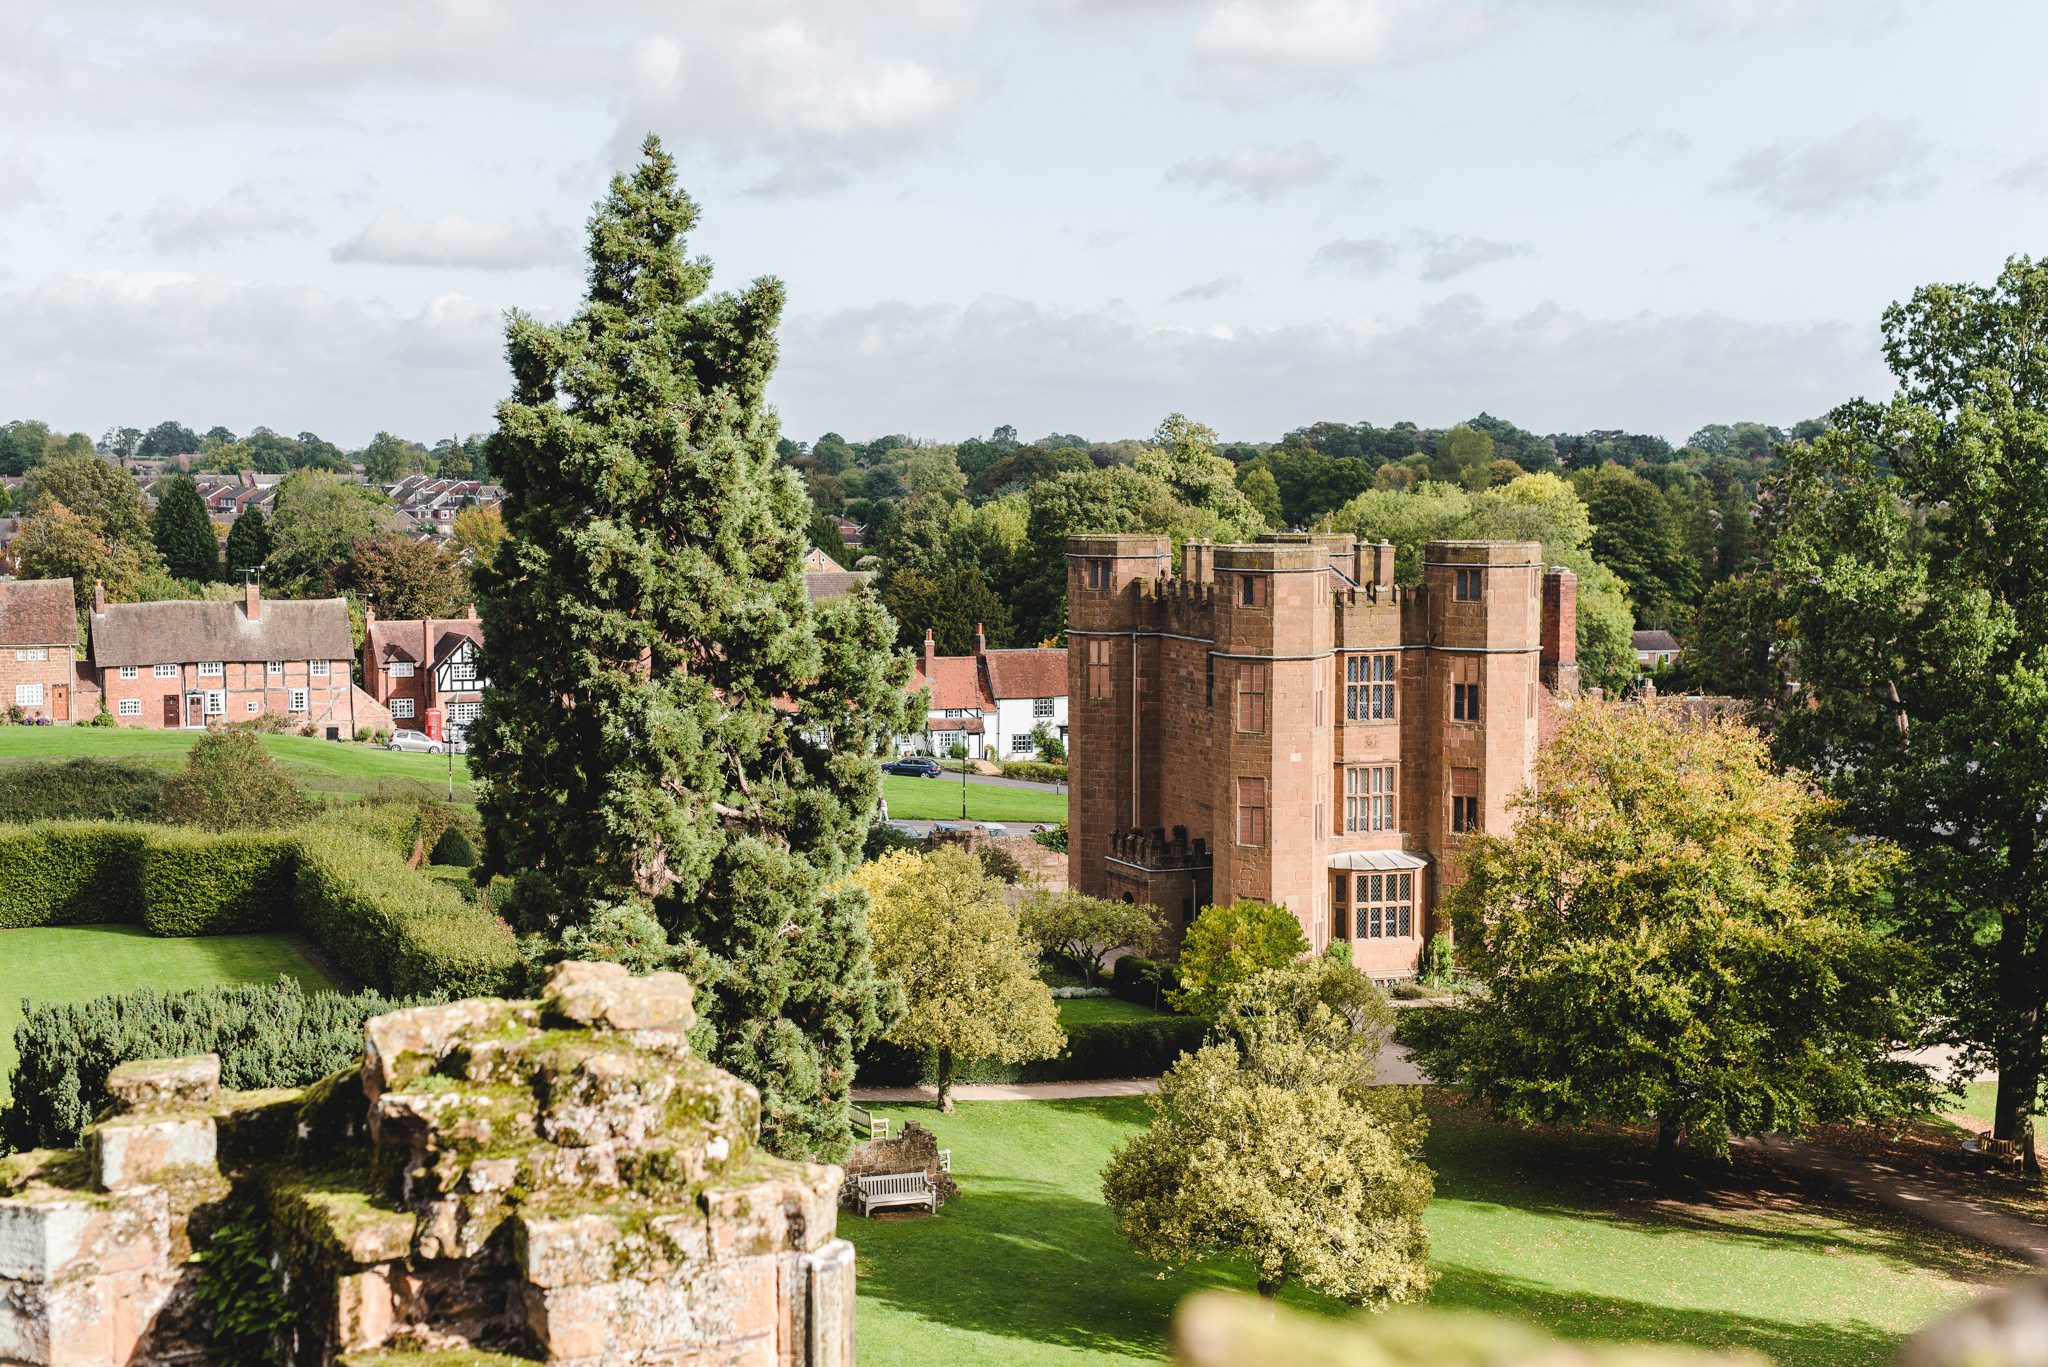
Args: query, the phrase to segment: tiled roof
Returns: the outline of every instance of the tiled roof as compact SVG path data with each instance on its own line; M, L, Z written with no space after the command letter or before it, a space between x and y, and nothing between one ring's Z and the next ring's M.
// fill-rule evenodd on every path
M930 661L931 673L927 673L922 660L910 681L910 689L929 686L931 690L930 709L935 712L947 709L979 710L994 707L994 699L985 692L976 656L940 656Z
M1681 648L1680 644L1670 631L1660 630L1634 631L1632 639L1633 649L1639 652L1678 652Z
M91 648L96 667L211 661L347 659L354 653L346 600L334 598L314 600L260 600L258 619L250 621L240 600L224 602L172 601L110 605L91 619Z
M982 734L984 729L982 720L978 717L964 718L955 718L933 717L926 722L926 730L933 732L962 732L968 734Z
M996 699L1035 698L1065 696L1068 685L1067 651L1063 648L992 650L985 654L990 691Z
M808 595L814 604L845 596L875 578L875 573L870 571L821 570L806 573L805 578Z
M73 582L70 578L0 582L0 646L39 646L75 644L78 635Z
M481 623L467 618L434 619L431 623L430 659L420 660L422 645L422 621L418 619L377 620L368 625L366 633L371 659L378 661L397 660L428 664L438 663L457 640L466 639L482 643Z

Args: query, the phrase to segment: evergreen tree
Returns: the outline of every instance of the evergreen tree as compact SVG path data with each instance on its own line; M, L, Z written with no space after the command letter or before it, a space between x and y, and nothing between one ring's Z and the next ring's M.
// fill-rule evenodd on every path
M272 547L271 537L264 515L260 509L252 507L237 516L231 525L224 547L225 578L239 582L246 573L260 573Z
M196 486L189 476L177 475L168 479L162 488L151 521L151 537L169 572L177 578L205 582L216 580L220 574L219 544Z
M762 278L738 295L706 296L711 265L684 250L698 207L676 186L672 160L652 137L635 172L617 177L590 222L588 300L560 327L515 314L507 331L515 393L501 405L491 467L504 485L507 539L477 577L491 689L470 739L484 791L485 871L520 875L507 910L520 929L596 944L623 942L605 928L656 921L697 983L715 1060L761 1088L766 1142L782 1153L844 1151L854 1051L893 1017L896 997L874 970L863 892L849 881L878 804L880 746L912 728L908 657L891 655L895 626L870 593L813 606L802 573L809 508L796 474L778 466L776 423L762 393L774 364L783 286Z

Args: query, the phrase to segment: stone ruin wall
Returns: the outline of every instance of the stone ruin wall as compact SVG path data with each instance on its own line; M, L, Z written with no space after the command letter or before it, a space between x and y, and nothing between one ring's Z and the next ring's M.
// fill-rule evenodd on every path
M124 1065L108 1079L114 1103L77 1150L32 1152L0 1160L0 1367L186 1364L206 1361L207 1332L195 1293L199 1271L189 1260L239 1210L263 1213L293 1318L283 1355L290 1364L547 1362L580 1366L656 1363L727 1367L840 1367L853 1362L853 1250L835 1235L840 1168L780 1160L757 1147L760 1104L755 1089L692 1055L685 1035L694 1021L691 986L675 973L633 978L615 964L559 964L538 1001L475 1000L398 1011L368 1022L362 1067L302 1090L223 1092L216 1056Z

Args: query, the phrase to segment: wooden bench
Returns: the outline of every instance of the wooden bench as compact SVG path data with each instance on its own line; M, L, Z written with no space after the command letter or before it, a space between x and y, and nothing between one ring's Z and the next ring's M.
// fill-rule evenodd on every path
M889 1138L889 1122L887 1117L875 1115L862 1107L856 1105L851 1108L851 1117L855 1137L868 1140L885 1140Z
M1978 1134L1974 1147L1976 1153L1992 1161L1995 1165L2023 1168L2025 1161L2024 1150L2016 1141L1996 1139L1989 1131Z
M926 1206L935 1213L939 1195L926 1172L914 1172L870 1175L855 1177L855 1202L860 1215L869 1216L875 1208L897 1206Z

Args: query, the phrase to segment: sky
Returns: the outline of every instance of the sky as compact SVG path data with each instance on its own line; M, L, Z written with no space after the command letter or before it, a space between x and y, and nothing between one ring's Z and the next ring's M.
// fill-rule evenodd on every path
M771 396L789 436L963 438L1004 425L1112 440L1184 411L1234 440L1269 440L1312 421L1453 423L1484 410L1542 433L1618 427L1680 439L1707 422L1791 423L1889 387L1880 352L1882 309L1929 281L1991 280L2007 256L2040 250L2029 229L2048 206L2048 135L2031 66L2048 41L2048 5L1947 0L869 0L9 0L0 7L0 414L92 433L164 420L318 434L357 447L382 428L421 440L487 429L509 383L501 348L506 310L565 319L582 296L581 239L591 206L651 131L667 143L703 216L690 246L716 262L718 288L774 274L790 297Z

